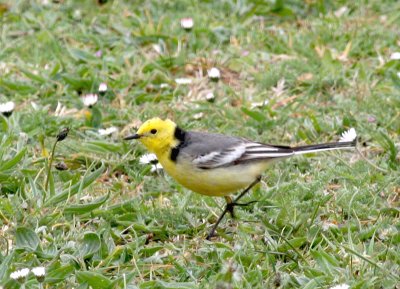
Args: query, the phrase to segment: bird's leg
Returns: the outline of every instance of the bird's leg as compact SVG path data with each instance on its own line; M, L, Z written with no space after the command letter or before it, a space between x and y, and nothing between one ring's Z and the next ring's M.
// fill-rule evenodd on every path
M229 205L228 203L225 209L220 216L217 221L213 226L208 235L206 239L209 240L214 236L215 231L219 224L222 220L226 213L229 211L228 206ZM232 213L233 211L233 206L232 208Z
M226 196L224 197L226 201L226 208L227 212L229 212L232 218L235 218L234 213L234 205L233 205L234 203L231 197L230 196Z
M206 239L209 240L213 237L216 230L218 226L227 212L229 212L233 218L234 216L234 207L237 206L245 206L255 202L255 201L250 202L246 203L237 203L247 192L261 180L261 176L258 176L255 181L254 181L237 197L232 201L231 197L227 196L225 198L227 204L224 210L220 216L217 221L213 226L208 235Z

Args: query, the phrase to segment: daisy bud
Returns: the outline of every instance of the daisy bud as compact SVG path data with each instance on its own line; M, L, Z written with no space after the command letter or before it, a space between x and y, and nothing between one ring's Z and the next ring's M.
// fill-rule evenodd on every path
M101 83L99 86L98 91L99 95L104 96L107 91L108 88L106 83Z
M215 98L215 96L213 92L209 92L205 95L205 99L209 102L214 102Z
M63 128L58 134L56 138L57 138L57 142L63 141L68 135L70 129L67 127L68 128Z
M182 18L180 22L182 28L187 31L191 31L192 27L193 29L194 23L194 22L192 18Z
M63 162L60 162L56 164L55 167L57 170L62 171L68 170L68 166ZM32 270L33 272L33 269Z
M221 75L220 74L220 70L218 68L214 67L209 70L208 71L208 76L210 79L211 80L216 82L220 79Z
M11 116L11 115L15 108L15 103L13 101L9 101L5 103L0 103L0 113L7 117Z

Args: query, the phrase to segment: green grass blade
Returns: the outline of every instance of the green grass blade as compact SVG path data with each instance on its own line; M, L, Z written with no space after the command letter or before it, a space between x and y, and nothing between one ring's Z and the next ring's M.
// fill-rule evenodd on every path
M95 181L105 170L105 165L102 163L100 167L96 170L93 172L89 174L85 174L81 181L73 185L69 188L66 189L59 194L56 195L50 198L46 201L45 206L51 206L64 201L76 194L87 187ZM88 171L92 168L90 167L89 167Z

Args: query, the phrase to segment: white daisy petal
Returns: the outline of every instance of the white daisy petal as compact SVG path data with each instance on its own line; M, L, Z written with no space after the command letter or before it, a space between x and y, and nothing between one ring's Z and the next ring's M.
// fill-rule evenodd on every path
M261 102L252 102L251 105L251 109L253 109L259 107L263 107L268 104L268 100L265 100Z
M0 103L0 113L6 114L4 113L9 113L13 112L13 111L15 108L15 103L13 101L9 101L5 103Z
M400 52L395 52L391 54L390 59L393 60L400 60Z
M108 88L106 83L101 83L99 86L98 90L101 94L102 93L106 92Z
M204 113L202 112L198 112L200 113L197 113L193 115L193 119L197 119L195 120L201 119L204 115Z
M211 79L216 79L216 80L220 78L221 77L220 70L218 68L214 67L209 70L208 71L208 77Z
M165 83L161 83L160 86L161 89L164 89L169 88L169 84Z
M339 18L345 14L349 11L349 8L345 6L342 6L342 7L335 11L334 14L337 18Z
M38 277L46 275L45 274L45 267L34 267L36 268L32 268L31 270L34 275Z
M30 270L28 268L24 268L13 272L10 274L10 278L15 280L18 279L24 278L29 275Z
M82 97L83 104L88 107L92 107L93 105L97 103L98 99L98 95L96 94L87 94Z
M357 136L356 130L354 128L350 128L350 129L342 133L341 137L339 141L340 142L350 142L355 140Z
M191 30L193 27L194 26L194 22L192 18L182 18L180 21L181 27L186 30Z
M205 99L208 101L211 101L215 99L215 96L213 92L209 92L205 95Z
M188 78L179 78L175 79L175 82L178 84L190 84L192 83L192 79Z
M152 173L154 172L163 170L163 168L161 164L160 163L156 163L158 164L152 165L151 171Z
M98 132L101 136L107 136L112 134L116 132L118 132L118 128L113 126L105 129L99 129Z
M157 158L155 154L149 153L151 154L145 154L140 157L139 162L141 164L148 164L152 163L156 161L158 162Z
M157 52L159 54L163 54L163 50L161 46L162 45L157 44L153 44L152 47L156 53Z
M176 81L175 82L178 84L185 85L190 84L192 83L192 79L188 78L178 78L174 80Z

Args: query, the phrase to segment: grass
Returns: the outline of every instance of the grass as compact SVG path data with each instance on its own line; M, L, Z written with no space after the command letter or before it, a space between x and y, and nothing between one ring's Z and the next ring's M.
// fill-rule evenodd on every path
M400 50L398 28L400 5L397 1L188 1L111 1L101 6L95 1L47 1L5 1L0 6L0 103L11 99L18 105L10 117L0 116L0 287L7 288L216 288L327 288L346 283L352 288L399 288L400 258L399 209L400 77L400 60L390 60L391 54ZM154 116L169 117L185 128L227 133L269 143L294 145L335 140L346 128L355 127L360 135L360 154L351 151L320 154L296 158L275 164L264 176L261 185L245 198L258 201L249 207L237 210L238 220L225 219L218 231L219 237L210 242L204 238L223 207L224 201L191 193L162 173L150 173L150 167L139 164L138 159L145 151L141 146L121 141L122 137L135 131L140 122ZM23 285L9 278L11 271L46 266L46 277L41 285L31 273ZM69 136L57 145L52 164L63 162L69 170L59 171L52 167L47 191L45 187L50 152L60 130L70 127ZM107 82L109 89L91 109L83 106L81 94L96 93L100 82ZM211 83L205 75L212 66L220 68L223 80ZM180 29L179 19L192 16L196 24L190 33ZM100 136L97 129L117 126L120 131L109 136ZM191 85L176 85L175 78L194 78ZM205 101L204 95L211 91L215 96L214 102ZM266 102L263 107L252 107L255 102ZM63 114L57 109L58 101L64 107Z

